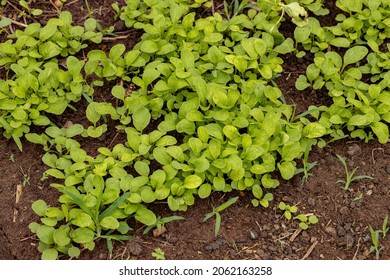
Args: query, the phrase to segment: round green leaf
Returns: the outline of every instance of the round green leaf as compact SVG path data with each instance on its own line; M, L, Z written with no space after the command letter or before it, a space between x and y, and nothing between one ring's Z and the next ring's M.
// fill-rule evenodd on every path
M32 208L35 213L40 216L44 216L48 208L48 207L45 201L41 200L37 200L32 204Z
M109 216L102 219L99 224L103 227L109 229L117 229L119 227L119 223L118 220L111 216Z
M184 180L184 188L189 189L194 189L198 187L202 184L203 180L197 175L188 175Z
M146 225L153 225L156 223L157 219L155 214L150 210L146 208L139 208L136 213L135 215L135 219L142 223Z
M56 260L58 257L58 251L56 249L52 248L47 248L49 249L44 250L42 253L41 259L44 260Z

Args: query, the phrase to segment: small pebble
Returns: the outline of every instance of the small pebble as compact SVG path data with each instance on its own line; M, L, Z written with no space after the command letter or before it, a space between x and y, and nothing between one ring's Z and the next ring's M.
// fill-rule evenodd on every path
M387 164L386 171L386 172L390 174L390 163L388 166Z
M351 234L347 234L349 235L346 235L346 242L347 248L352 248L354 243L354 239L352 235Z
M339 237L341 237L345 236L346 232L344 228L340 226L337 228L337 233Z
M349 212L348 207L344 207L346 206L342 207L341 207L339 211L340 211L340 214L345 215Z
M367 191L366 194L368 196L372 195L373 192L371 188L370 190Z
M333 236L336 236L337 234L336 229L333 227L329 226L325 228L325 232Z
M361 149L359 145L358 144L354 144L350 146L349 145L347 153L349 156L353 156L358 155L361 153Z
M344 228L346 231L350 231L352 224L350 223L346 223L344 226Z

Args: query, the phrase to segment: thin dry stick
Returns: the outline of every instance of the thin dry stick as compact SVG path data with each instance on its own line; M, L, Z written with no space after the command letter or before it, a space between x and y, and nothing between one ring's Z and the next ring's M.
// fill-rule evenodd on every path
M308 250L301 260L305 260L312 252L318 243L317 239Z
M128 38L128 35L123 35L125 36L108 37L103 37L102 40L105 41L113 41L117 40L124 39Z
M359 250L360 246L361 237L359 237L357 245L357 248L353 257L353 260L356 260L356 257Z
M20 184L17 185L16 193L15 206L18 204L21 196L22 194L22 185ZM13 222L16 222L16 218L18 214L18 210L15 208L17 207L15 207L13 213Z
M299 227L298 229L297 227L297 229L294 233L289 240L291 242L293 242L298 235L299 235L302 230L303 229Z
M2 15L0 15L0 18L3 19L10 19L13 24L26 28L27 26L27 25L14 20L9 18Z

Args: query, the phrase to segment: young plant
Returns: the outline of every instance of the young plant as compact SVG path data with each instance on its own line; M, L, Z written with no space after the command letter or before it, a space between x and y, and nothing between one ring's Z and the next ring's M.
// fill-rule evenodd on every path
M308 229L310 225L318 223L318 219L316 215L312 214L308 215L303 214L299 214L294 218L299 220L299 227L304 230Z
M381 232L383 236L383 238L385 238L387 233L390 229L390 227L388 225L388 215L385 216L387 217L385 217L382 225L382 229Z
M358 168L358 167L351 171L348 170L348 167L344 158L337 154L336 156L337 156L340 161L343 165L345 170L346 175L346 179L344 180L339 180L335 183L343 183L343 184L342 188L345 190L349 190L350 184L354 181L365 179L374 179L373 177L365 175L355 176L354 175Z
M147 226L144 231L143 234L146 234L155 227L156 227L157 231L160 232L162 231L162 229L166 223L178 220L183 220L184 218L180 216L169 216L171 217L167 217L161 218L162 217L157 217L156 222L155 224Z
M153 251L151 255L157 260L163 260L167 259L165 257L165 253L162 249L158 247L159 248L157 248Z
M297 206L293 206L283 203L285 202L280 202L278 207L279 207L280 210L284 211L283 215L287 220L291 220L292 218L292 214L295 214L298 210Z
M379 245L379 236L381 231L379 230L374 230L370 224L369 228L371 237L372 246L370 248L370 252L375 252L376 259L379 260L380 256L380 251L383 250L384 247Z
M233 204L237 201L239 197L234 197L223 203L219 206L215 208L213 208L213 211L205 215L203 222L207 221L209 219L214 216L215 216L215 238L218 234L220 229L221 223L221 217L220 212L224 210Z

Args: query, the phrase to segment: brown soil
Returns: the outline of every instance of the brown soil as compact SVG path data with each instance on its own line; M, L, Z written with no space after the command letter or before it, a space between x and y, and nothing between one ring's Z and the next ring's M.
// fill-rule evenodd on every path
M251 193L214 194L207 199L197 199L196 204L187 211L172 213L165 204L155 204L150 207L161 217L176 215L183 216L185 220L168 223L164 234L154 237L151 233L143 235L144 228L137 224L132 224L134 240L124 243L114 243L113 259L153 259L151 253L157 248L161 248L165 253L166 259L346 259L375 259L375 254L370 252L371 241L369 225L376 229L381 229L384 217L390 214L390 144L381 145L374 141L367 143L343 139L323 149L317 148L313 150L309 158L309 162L317 162L308 181L303 186L299 175L287 182L283 182L274 192L274 200L268 209L251 207ZM19 152L15 144L0 136L0 259L39 259L40 255L37 249L38 239L29 231L28 224L38 219L31 209L32 202L38 199L43 199L49 204L56 205L58 197L58 192L49 187L47 181L40 181L45 167L40 159L43 153L39 147L27 142L23 142L23 153ZM295 80L310 62L309 56L298 62L294 55L285 56L284 71L290 75L280 77L277 81L288 102L297 104L298 111L303 112L310 104L323 104L330 101L323 93L299 92L294 87ZM300 212L316 214L319 219L318 224L311 226L308 230L300 232L296 221L286 221L278 207L280 201L299 206ZM105 26L115 25L123 28L123 24L113 21L114 14L109 4L117 1L107 0L105 1L89 1L93 16ZM345 190L335 181L345 178L344 169L336 154L346 157L349 169L359 167L357 174L371 175L375 180L362 180L352 183L350 190ZM214 219L202 222L205 215L229 198L240 195L238 202L222 212L222 224L218 236L214 238ZM72 12L75 22L81 22L88 16L85 1L69 1L63 8ZM81 258L86 259L110 259L105 243L101 240L93 252L83 252ZM390 260L390 238L387 236L379 241L383 249L380 253L380 258ZM110 144L117 133L112 131L103 139L87 143L92 148ZM44 7L43 21L56 13L54 7L44 5L44 1L35 1L36 7ZM68 119L77 120L85 108L85 104L79 103L80 111L77 115L68 114L57 120L62 124ZM126 43L130 48L136 39L132 32ZM331 17L325 17L325 21L333 22ZM98 94L103 95L106 89L101 89Z

